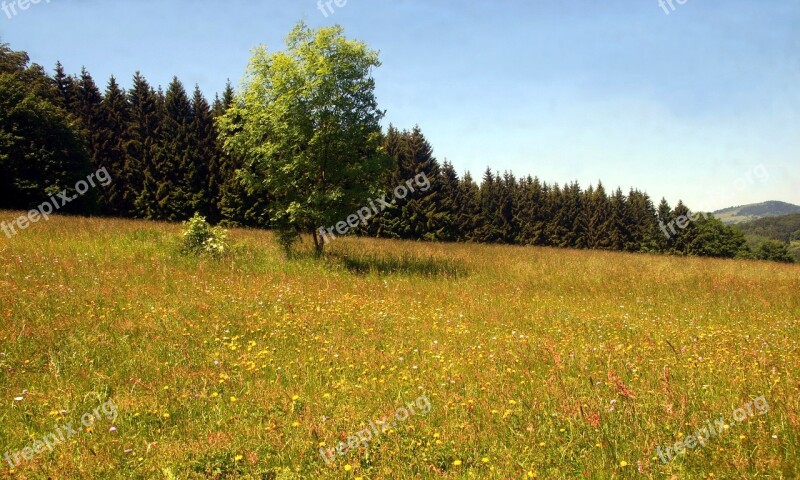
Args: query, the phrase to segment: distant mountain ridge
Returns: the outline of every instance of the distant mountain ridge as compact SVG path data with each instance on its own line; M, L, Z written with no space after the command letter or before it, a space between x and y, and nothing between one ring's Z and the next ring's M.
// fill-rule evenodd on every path
M788 215L796 213L800 213L800 206L780 201L768 201L765 202L732 207L712 212L715 217L727 224L732 224L746 222L762 218Z

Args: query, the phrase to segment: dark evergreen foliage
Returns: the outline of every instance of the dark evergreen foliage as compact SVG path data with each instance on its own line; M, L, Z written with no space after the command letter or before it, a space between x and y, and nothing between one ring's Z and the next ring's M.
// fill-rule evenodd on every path
M175 221L189 219L196 211L215 222L258 227L271 227L268 215L269 193L255 193L242 186L243 161L224 153L216 122L236 100L230 81L211 106L196 85L191 98L176 77L164 92L154 89L138 71L128 92L124 91L112 76L102 94L85 68L77 78L67 74L59 62L51 79L38 65L30 65L27 55L0 44L0 189L0 208L29 209L60 190L68 189L93 169L106 168L112 182L71 205L77 212ZM601 182L584 190L576 183L550 185L534 177L517 178L510 172L499 173L486 168L479 186L468 171L460 176L450 161L440 165L419 126L404 132L389 125L382 146L394 163L382 182L390 207L357 231L361 234L404 239L515 244L722 257L756 258L781 261L792 261L785 243L771 241L749 249L742 233L711 217L693 214L681 201L673 209L663 198L657 208L647 194L632 188L626 196L619 187L609 195ZM431 188L410 193L403 199L395 198L395 189L424 173ZM794 225L782 229L782 242L800 237Z

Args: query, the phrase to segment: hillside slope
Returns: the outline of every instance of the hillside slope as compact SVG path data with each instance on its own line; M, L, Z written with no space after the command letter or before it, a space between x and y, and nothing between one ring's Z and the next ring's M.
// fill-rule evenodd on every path
M780 201L768 201L761 203L732 207L712 212L715 217L727 224L731 224L750 221L761 218L786 215L796 213L800 213L800 206Z
M0 235L0 397L7 406L0 415L0 441L12 455L66 422L77 424L103 401L114 400L119 416L98 418L98 424L15 468L15 478L248 478L313 479L600 478L716 478L800 477L798 424L800 266L764 262L673 257L578 250L340 238L330 244L330 257L284 259L270 232L232 229L233 254L220 260L181 256L181 226L169 223L54 217L7 239ZM662 463L663 450L722 416L732 430L710 438L707 445ZM353 437L355 449L342 455L328 451ZM741 422L733 420L735 410L760 401ZM17 217L18 212L0 212L0 219ZM8 476L8 464L0 461L1 476Z

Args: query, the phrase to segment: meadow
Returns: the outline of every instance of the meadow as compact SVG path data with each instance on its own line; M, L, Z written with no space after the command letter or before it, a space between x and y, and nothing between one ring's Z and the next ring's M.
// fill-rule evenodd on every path
M314 259L308 238L296 258L286 259L270 232L234 228L228 235L235 248L222 260L181 255L180 224L54 216L9 239L0 235L0 454L17 452L69 421L80 431L60 444L14 466L0 458L2 478L87 478L418 479L631 478L655 479L800 478L800 266L764 262L671 257L593 251L341 238L330 244L327 258ZM367 444L326 463L319 449L333 448L377 419L388 416L423 395L430 401L430 412L409 417ZM707 443L663 463L656 450L677 443L722 416L728 421ZM734 411L761 396L770 408L739 423L730 420ZM114 420L101 416L91 427L81 425L81 417L109 400L117 407ZM11 219L22 213L4 211L0 218Z

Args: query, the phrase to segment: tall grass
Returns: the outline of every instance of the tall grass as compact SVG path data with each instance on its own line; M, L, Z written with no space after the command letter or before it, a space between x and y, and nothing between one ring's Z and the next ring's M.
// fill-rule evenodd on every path
M180 225L133 221L57 217L35 225L12 239L0 238L0 453L18 451L63 422L77 422L103 400L112 398L120 411L112 432L105 422L12 471L0 462L0 474L22 478L580 478L797 478L800 474L800 350L798 344L800 309L800 265L518 247L420 243L346 238L330 243L330 256L317 261L310 253L287 261L269 231L231 230L232 254L219 260L181 255ZM369 421L389 414L426 392L433 406L429 415L410 418L376 442L326 465L319 453L363 429ZM761 394L769 403L769 413L751 418L665 465L654 449L670 445ZM17 216L15 212L0 212L0 220Z

